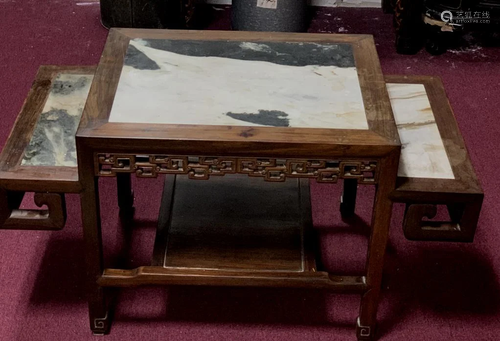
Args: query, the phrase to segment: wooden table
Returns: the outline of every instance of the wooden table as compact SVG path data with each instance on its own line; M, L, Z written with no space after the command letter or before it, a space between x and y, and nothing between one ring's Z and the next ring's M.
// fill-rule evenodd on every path
M136 276L133 270L121 271L122 279L115 285L162 284L193 284L285 286L313 287L360 291L363 278L327 275L322 266L315 230L312 226L308 174L286 174L288 180L269 183L261 180L266 173L230 174L232 169L225 167L224 172L218 172L212 159L208 165L198 163L193 170L204 175L209 168L211 181L192 181L188 175L167 174L151 264L163 271L150 271L148 276ZM476 176L442 84L438 78L429 76L384 76L403 149L400 156L396 188L389 197L395 202L405 203L407 208L404 214L403 231L408 240L460 242L473 242L483 199L483 192ZM64 227L66 218L65 193L81 193L82 187L78 174L75 135L95 72L95 67L55 66L41 66L13 129L0 155L0 229L57 230ZM131 220L130 174L117 172L119 206L125 209L119 215L127 221ZM354 214L358 179L344 176L341 208L343 216ZM37 206L48 206L37 210L19 208L25 192L35 192L34 198ZM448 207L450 219L445 221L432 220L439 205ZM113 270L105 270L98 283L106 284L106 275L113 274ZM248 120L256 117L247 114L238 118ZM91 294L95 294L94 282L90 282ZM274 180L281 180L281 167ZM242 46L265 48L247 43ZM342 278L344 287L337 285ZM151 163L146 156L146 164ZM144 156L135 158L140 161Z
M110 323L105 288L155 284L218 285L328 288L342 292L360 292L361 303L357 327L357 339L371 339L374 331L392 205L389 195L395 187L400 151L400 144L385 83L371 36L355 35L299 34L112 29L96 72L76 138L88 281L90 322L93 333L107 333ZM158 230L157 255L151 264L134 269L103 269L98 177L118 177L122 208L130 204L130 177L133 172L138 177L154 178L163 173L192 180L207 180L208 190L218 194L228 188L226 180L243 189L232 193L234 199L254 196L280 207L275 198L269 198L274 190L287 192L288 196L279 199L285 206L293 202L293 193L299 190L303 213L299 217L301 245L296 249L304 253L299 262L283 242L276 261L263 264L258 260L240 264L200 267L191 253L163 260L166 231ZM332 184L342 179L375 186L376 190L365 276L339 276L325 272L316 261L310 233L309 179ZM174 214L177 206L172 203L159 220L181 229L179 219L175 225L169 214ZM167 188L164 194L164 207L177 197L173 188ZM181 180L178 191L196 186ZM248 182L230 174L244 174L251 178ZM267 191L264 197L258 195L260 190ZM258 230L265 234L269 228Z

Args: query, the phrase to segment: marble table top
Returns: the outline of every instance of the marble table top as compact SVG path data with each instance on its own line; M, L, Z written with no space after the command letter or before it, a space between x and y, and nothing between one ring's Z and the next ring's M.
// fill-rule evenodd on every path
M347 44L264 42L204 41L153 39L132 39L129 44L108 122L132 123L291 127L345 129L368 129L368 125L357 71L351 45Z

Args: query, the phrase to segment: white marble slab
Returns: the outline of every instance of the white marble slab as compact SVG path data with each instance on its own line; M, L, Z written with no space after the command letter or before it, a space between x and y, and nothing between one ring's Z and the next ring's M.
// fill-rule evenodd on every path
M399 84L393 83L387 85L393 111L401 142L402 148L398 172L399 177L428 178L453 179L455 178L438 129L425 88L423 84Z
M86 74L66 74L62 73L57 76L53 82L51 90L35 127L31 140L26 148L21 165L32 166L60 166L77 167L75 136L89 91L93 76Z
M356 68L350 67L307 65L303 66L282 65L266 61L184 55L150 47L143 40L133 40L129 43L142 61L146 60L148 66L124 65L119 82L110 117L109 122L164 124L226 125L241 126L282 126L310 128L355 129L368 129L368 125ZM260 52L276 53L265 44L241 43L241 49L256 49Z

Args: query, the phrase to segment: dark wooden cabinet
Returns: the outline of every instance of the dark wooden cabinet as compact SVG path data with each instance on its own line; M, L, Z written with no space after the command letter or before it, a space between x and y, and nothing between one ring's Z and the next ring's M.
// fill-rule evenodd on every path
M146 28L188 28L194 13L195 4L196 0L100 0L101 12L101 20L103 25L108 28L115 27Z

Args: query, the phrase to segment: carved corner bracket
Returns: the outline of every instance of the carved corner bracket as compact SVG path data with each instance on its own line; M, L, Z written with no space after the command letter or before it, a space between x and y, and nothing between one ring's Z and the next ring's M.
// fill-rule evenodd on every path
M289 178L315 178L318 182L329 183L335 183L340 179L357 179L359 184L376 184L378 179L377 161L341 160L315 160L293 159L263 158L215 157L187 156L145 155L127 154L118 154L96 153L94 157L96 176L115 176L119 173L135 173L137 177L156 177L160 174L187 174L190 179L208 180L210 176L221 176L227 174L247 174L248 176L261 177L266 181L281 182Z
M447 205L448 210L450 217L450 221L438 221L424 220L424 217L431 219L435 217L437 213L437 205L431 204L407 204L403 224L403 229L405 237L410 240L421 241L444 241L467 242L472 242L478 222L482 201L476 202L456 203Z
M14 192L0 191L0 229L44 230L57 230L61 229L65 226L66 218L66 207L64 194L56 193L35 193L34 200L35 204L39 207L46 205L47 209L36 210L26 209L18 209L21 203L25 192Z

